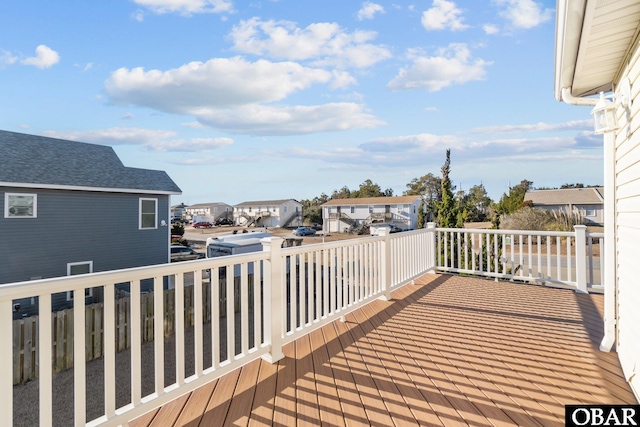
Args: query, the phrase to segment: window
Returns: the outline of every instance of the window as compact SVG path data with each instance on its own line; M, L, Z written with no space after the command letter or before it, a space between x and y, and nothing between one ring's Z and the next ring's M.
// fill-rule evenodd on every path
M140 198L140 208L139 229L157 229L157 199Z
M37 194L17 193L5 193L5 207L4 218L37 218Z
M84 261L86 262L67 263L67 276L75 275L93 273L93 261ZM93 288L85 288L85 298L93 297ZM73 291L67 291L67 301L73 301Z
M353 214L355 213L355 208L356 207L352 206L350 208L350 213Z
M374 208L373 206L369 206L369 214L373 213L374 209Z
M596 216L596 210L593 208L586 208L585 211L585 215L588 217L592 217Z

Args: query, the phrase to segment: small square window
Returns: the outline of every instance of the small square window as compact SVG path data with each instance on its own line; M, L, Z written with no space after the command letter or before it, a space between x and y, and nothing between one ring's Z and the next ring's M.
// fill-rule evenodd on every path
M87 262L67 263L67 275L70 276L82 274L88 274L93 272L93 261L85 261ZM93 296L93 288L86 288L84 291L85 299ZM72 301L75 294L71 291L67 291L67 301Z
M151 199L141 198L139 208L140 215L139 220L139 229L157 229L157 199Z
M4 218L37 218L37 194L17 193L5 193L5 207Z

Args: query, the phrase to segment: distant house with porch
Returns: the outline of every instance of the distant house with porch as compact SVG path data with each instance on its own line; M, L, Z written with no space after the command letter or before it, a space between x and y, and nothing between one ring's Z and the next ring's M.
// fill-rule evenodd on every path
M556 189L548 190L533 190L529 191L525 194L524 201L532 201L532 208L554 211L561 211L568 213L578 211L585 219L587 224L600 225L604 225L604 187L591 187L587 188Z
M185 213L188 206L183 203L181 203L176 205L172 205L170 209L171 217L177 217L181 218Z
M353 198L345 199L332 199L322 205L323 227L324 232L350 232L359 227L364 227L374 223L386 223L393 224L405 230L417 228L417 221L421 200L420 196L399 196L394 197Z
M293 199L284 199L282 200L249 201L234 205L233 213L234 223L239 226L272 227L294 227L301 226L303 218L302 208L302 204Z
M125 167L111 147L5 131L0 131L0 232L5 244L0 245L0 284L166 263L170 261L169 246L170 196L181 194L181 190L164 171ZM55 309L67 299L71 305L70 294L51 301ZM26 314L28 303L19 308Z
M213 221L215 221L223 218L228 219L232 219L233 215L233 206L223 202L210 202L208 203L202 203L190 205L184 208L186 214L192 218L195 216L207 216L212 217Z

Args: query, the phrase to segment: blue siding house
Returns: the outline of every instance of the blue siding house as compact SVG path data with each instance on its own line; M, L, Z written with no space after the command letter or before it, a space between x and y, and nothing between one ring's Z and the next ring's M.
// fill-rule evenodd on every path
M125 167L111 147L4 131L0 131L0 233L3 243L0 247L0 284L164 263L169 262L170 210L170 196L181 194L181 190L164 171L140 169ZM22 306L22 316L28 310Z

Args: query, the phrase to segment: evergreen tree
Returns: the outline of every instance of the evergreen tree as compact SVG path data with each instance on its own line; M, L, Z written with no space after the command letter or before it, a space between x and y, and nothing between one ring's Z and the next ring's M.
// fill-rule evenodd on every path
M452 228L458 226L458 222L460 218L459 213L459 205L455 201L453 192L454 188L449 177L450 169L450 149L447 149L445 162L441 169L442 174L441 185L441 201L437 205L437 216L439 226L443 228Z

